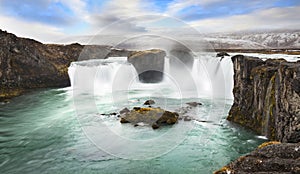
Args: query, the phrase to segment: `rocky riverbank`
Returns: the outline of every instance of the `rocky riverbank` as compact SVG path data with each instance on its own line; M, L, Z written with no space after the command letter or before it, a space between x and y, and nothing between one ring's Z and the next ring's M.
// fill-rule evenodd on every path
M269 142L263 144L256 149L252 152L246 155L241 157L227 165L218 171L214 172L214 174L253 174L251 173L258 174L296 174L300 173L300 143L285 143L273 142Z

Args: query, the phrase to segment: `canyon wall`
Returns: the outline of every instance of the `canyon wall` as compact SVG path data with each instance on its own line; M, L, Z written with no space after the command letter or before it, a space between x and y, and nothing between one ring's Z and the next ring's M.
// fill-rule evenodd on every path
M283 142L300 142L300 61L296 62L288 62L282 59L271 59L264 61L258 58L252 57L248 57L241 55L232 57L234 68L234 87L233 91L234 95L234 103L229 113L228 120L249 128L255 131L259 134L267 136L271 140L275 140Z

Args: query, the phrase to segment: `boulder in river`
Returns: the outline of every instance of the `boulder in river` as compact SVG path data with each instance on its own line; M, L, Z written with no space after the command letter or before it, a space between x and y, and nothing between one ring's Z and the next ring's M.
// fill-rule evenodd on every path
M153 100L148 100L144 102L144 105L151 105L155 104L155 101Z
M202 103L196 102L187 102L186 104L192 107L196 107L202 105Z

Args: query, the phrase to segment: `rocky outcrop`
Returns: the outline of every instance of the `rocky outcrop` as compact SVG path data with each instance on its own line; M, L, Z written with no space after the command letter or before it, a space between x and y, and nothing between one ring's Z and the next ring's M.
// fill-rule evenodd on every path
M70 85L69 78L67 72L69 66L71 62L76 61L80 56L80 60L106 58L109 56L119 56L128 55L130 51L116 49L109 46L92 46L94 45L85 46L78 44L65 45L49 44L43 44L37 41L31 39L21 38L7 32L0 30L0 100L3 100L19 95L27 90L38 88L51 87L65 87Z
M156 83L162 81L163 77L164 67L164 59L166 55L165 51L157 49L151 49L153 50L139 51L135 51L130 53L128 57L128 62L130 62L135 68L138 74L139 78L140 81L144 83Z
M246 174L250 173L265 174L269 173L276 174L293 174L300 173L300 143L282 143L282 144L275 142L267 143L260 146L255 150L249 154L243 156L232 162L218 171L214 172L214 174Z
M182 67L182 65L184 65L188 67L188 68L192 68L194 60L194 58L192 52L187 48L182 46L180 47L178 46L169 51L169 56L171 57L170 61L171 67L175 66L176 67Z
M137 126L141 124L146 125L151 125L153 129L156 129L163 125L172 125L176 123L179 115L175 112L172 112L164 110L160 108L144 108L136 107L129 111L121 115L120 123L131 123Z
M300 142L300 95L299 91L300 77L300 62L288 62L282 59L275 60L271 59L264 61L258 58L251 57L247 57L240 55L232 57L232 59L234 66L234 87L233 91L234 95L234 103L229 113L228 120L252 129L262 135L266 135L269 139L284 142Z

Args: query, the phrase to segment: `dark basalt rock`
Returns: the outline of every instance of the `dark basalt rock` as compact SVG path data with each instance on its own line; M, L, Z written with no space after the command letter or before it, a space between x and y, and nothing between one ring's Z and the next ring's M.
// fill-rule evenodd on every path
M158 108L141 108L135 107L135 108L123 115L122 116L120 120L121 123L132 123L133 125L137 125L140 123L146 124L147 125L151 125L153 129L156 129L163 125L171 125L176 123L178 119L178 115L176 112L172 112L168 111Z
M144 102L144 105L151 105L155 104L155 101L153 100L148 100Z
M214 172L214 174L240 174L247 173L268 174L266 173L279 174L285 173L293 174L300 173L300 143L283 143L281 144L277 142L267 142L258 147L258 148L249 154L241 157L234 161L229 164L218 171Z
M234 87L233 91L234 95L234 103L229 113L227 120L235 122L252 129L262 135L266 135L271 140L275 140L283 142L300 142L300 97L299 92L300 62L288 62L282 59L269 59L265 61L257 58L238 55L233 57L232 58L234 69Z
M216 57L221 57L230 56L228 53L224 52L220 52L216 54Z
M164 58L166 55L165 51L157 49L153 49L151 50L141 51L137 51L131 52L128 56L128 62L130 62L135 68L137 72L139 77L139 81L143 82L144 83L156 83L162 81L163 77L164 67Z
M196 107L202 105L202 103L196 102L190 102L186 103L186 104L192 107Z

